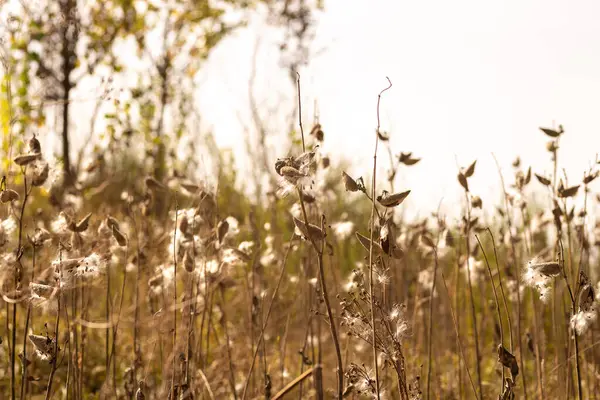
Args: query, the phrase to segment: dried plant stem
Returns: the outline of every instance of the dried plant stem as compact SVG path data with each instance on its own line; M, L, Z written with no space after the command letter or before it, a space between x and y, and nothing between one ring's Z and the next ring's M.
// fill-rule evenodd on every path
M430 399L430 389L432 358L432 350L433 328L433 315L436 284L437 273L438 269L438 259L437 248L434 248L434 269L433 280L431 289L430 294L429 311L428 332L428 356L427 379L427 388L426 386L427 399Z
M449 301L448 303L449 305L457 339L458 344L461 357L462 357L469 380L474 395L476 399L480 398L472 378L464 353L458 329L456 317L454 310L452 306L452 303L444 275L442 271L440 271L445 290Z
M45 400L49 400L51 396L54 376L57 369L58 348L59 334L60 315L61 309L61 293L60 290L57 294L57 314L55 322L54 343L53 357L51 364L51 371L48 380L47 388L45 398ZM62 277L62 243L59 243L59 275L57 285L58 286Z
M173 341L172 350L172 360L171 393L172 399L176 399L175 385L176 363L177 357L176 353L177 339L177 310L178 312L177 303L177 254L176 247L178 220L178 210L177 199L175 199L175 222L173 234L173 259L174 267L173 290L173 324L172 343Z
M577 311L576 306L576 300L573 294L573 292L569 283L565 269L564 250L563 244L561 239L559 239L560 251L560 257L562 266L561 271L567 287L569 293L571 304L572 314L575 315ZM578 399L581 400L582 398L582 389L581 374L579 358L579 351L578 334L575 332L573 332L575 351L576 377L577 381L578 393Z
M31 305L32 304L28 303L27 310L23 340L23 362L20 395L20 399L24 399L25 393L26 384L28 375L27 372L28 365L27 358L27 339L29 327L30 318L31 314ZM35 270L36 252L36 248L35 243L32 247L32 282L33 282Z
M375 146L373 158L372 183L371 194L372 203L370 225L369 263L369 289L371 312L372 340L373 363L373 367L375 375L375 382L377 399L380 399L380 390L378 364L377 356L376 337L375 312L374 307L374 298L373 265L373 244L375 220L376 209L376 205L374 201L376 192L376 181L377 159L377 155L379 139L380 121L380 102L382 94L391 88L392 84L389 78L385 77L388 81L389 85L378 94L377 107L377 125L375 139Z
M511 316L503 287L501 271L499 267L499 260L496 246L494 237L492 231L488 226L487 230L491 239L494 251L494 255L496 262L496 266L499 284L501 296L503 301L503 305L506 315L508 323L509 330L510 349L512 354L514 351L514 346L512 329Z
M476 310L475 309L475 304L471 279L470 250L470 241L471 207L468 193L465 189L466 205L466 228L465 237L466 253L467 275L468 292L469 292L471 307L471 314L473 326L473 331L475 343L476 363L477 378L479 393L480 397L483 395L482 386L480 359L479 336L478 331Z
M501 344L504 348L504 339L503 326L502 319L500 311L500 307L498 298L495 284L493 278L490 265L486 254L482 244L477 234L475 237L478 243L484 257L493 291L495 302L498 321L500 328L500 338ZM502 374L501 389L504 385L504 368L502 368Z
M318 267L321 280L321 287L322 293L325 303L330 326L330 330L336 353L338 369L337 368L338 386L338 399L342 398L344 382L344 376L341 352L336 325L333 315L328 295L327 286L325 280L323 261L323 253L324 239L322 242L320 250L312 237L308 237L318 257ZM304 135L302 124L301 102L299 74L298 75L298 86L299 124L302 138L303 148L305 152ZM297 188L298 195L305 223L307 227L309 224L301 189ZM325 233L324 221L325 219L323 215L321 222L321 230ZM376 368L377 385L378 383L378 373ZM378 102L378 121L379 119L379 100ZM377 391L379 399L379 387ZM380 92L379 99L382 94ZM375 358L375 363L378 361ZM379 123L378 128L379 131Z
M227 315L223 310L223 325L225 336L226 341L225 345L226 345L227 358L229 369L229 381L232 393L235 400L239 399L235 388L235 370L232 359L228 326ZM222 308L225 311L225 303L224 290L221 288L220 293Z
M521 301L520 288L521 282L520 277L521 273L518 267L518 258L515 246L515 242L512 237L512 222L510 213L508 196L502 172L499 164L494 154L492 154L497 167L502 187L505 207L505 210L510 237L511 247L514 263L517 288L516 292L517 296L517 332L519 348L519 363L521 366L522 371L521 375L525 400L527 400L528 397L526 381L526 374L524 370L522 337L521 322L521 308L522 306Z
M313 374L315 368L311 368L304 372L279 391L271 400L276 400L281 399L287 394L309 377Z
M250 381L258 352L260 348L260 344L264 337L264 333L268 324L269 319L270 315L281 285L285 271L287 260L292 246L291 243L295 235L293 233L292 236L288 242L288 244L284 258L282 262L280 271L278 279L269 305L267 311L261 330L256 348L254 350L248 373L246 374L246 378L241 398L244 399L246 398L248 386Z

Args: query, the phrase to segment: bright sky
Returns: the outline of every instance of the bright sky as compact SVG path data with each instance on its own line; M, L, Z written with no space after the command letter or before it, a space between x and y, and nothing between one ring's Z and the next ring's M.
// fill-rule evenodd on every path
M412 189L409 203L423 213L434 210L443 196L446 211L451 214L459 194L456 161L463 167L478 158L477 171L470 187L486 201L496 201L500 188L492 153L496 154L509 181L511 173L510 162L519 154L525 166L532 165L534 172L550 175L551 167L545 144L547 139L537 127L563 124L567 133L562 140L560 164L568 170L572 184L581 179L584 170L591 165L600 146L600 3L596 1L466 1L328 0L320 21L314 48L324 50L301 72L305 127L311 124L314 100L318 102L326 137L324 151L335 157L345 157L354 161L350 175L369 177L373 151L377 93L386 85L385 77L389 76L395 86L383 96L381 108L382 129L390 132L394 152L412 151L423 160L400 176L398 185ZM248 117L247 92L252 55L257 37L261 37L258 68L257 96L263 105L273 107L294 94L286 75L277 69L277 49L269 40L269 30L257 23L226 41L216 50L204 72L200 96L205 123L213 129L220 144L242 151L241 128L237 114ZM384 176L387 154L380 150L380 176ZM272 136L285 135L281 124L279 133L273 125Z

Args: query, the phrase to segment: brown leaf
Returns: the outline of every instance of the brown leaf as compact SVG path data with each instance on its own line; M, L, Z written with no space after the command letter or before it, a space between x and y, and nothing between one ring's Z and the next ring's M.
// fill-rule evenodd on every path
M525 179L525 185L526 185L531 181L531 177L532 173L531 167L529 167L527 171L527 173Z
M377 133L379 138L379 140L385 141L389 141L390 136L389 135L388 133L382 131L378 131Z

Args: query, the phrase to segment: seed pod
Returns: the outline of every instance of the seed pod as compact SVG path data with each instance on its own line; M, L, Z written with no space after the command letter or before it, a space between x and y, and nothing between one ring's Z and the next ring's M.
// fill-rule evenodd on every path
M579 310L585 312L589 311L592 308L595 298L594 290L592 285L588 283L581 288L578 298Z
M181 233L185 235L188 233L189 225L189 223L187 218L184 214L180 219L179 223L179 227L178 227Z
M113 217L109 215L108 215L106 219L106 223L108 227L112 230L113 228L114 227L118 229L120 228L119 222Z
M471 203L474 208L478 208L481 209L482 207L482 201L480 197L478 196L473 196L471 199Z
M0 194L0 200L2 203L6 203L14 201L18 199L19 199L19 194L15 191L11 189L5 189L7 190L3 190Z
M532 268L537 272L541 274L546 276L551 277L559 275L561 271L560 264L557 262L544 262L540 263L531 264L531 268Z
M403 192L398 193L390 194L389 195L387 191L383 191L382 195L377 197L377 201L382 205L389 208L397 206L403 202L410 193L412 191L408 190Z
M39 141L34 134L31 139L28 142L28 147L29 153L36 153L41 154L41 145Z
M549 186L551 183L552 182L548 179L540 175L536 174L534 174L540 183L546 186Z
M299 179L305 177L306 177L306 175L302 173L297 169L293 167L289 166L283 166L280 170L280 174L284 177L290 181L294 182Z
M218 243L221 244L226 234L228 233L229 229L229 225L228 221L225 219L220 222L219 223L217 227L217 235Z
M324 140L324 133L320 124L315 124L317 125L314 125L310 132L311 137L312 136L315 136L316 139L321 142Z
M314 196L310 194L305 192L306 191L301 191L300 195L305 203L310 204L314 203L316 199L315 198Z
M396 242L395 229L392 219L390 217L383 225L380 231L380 245L384 253L388 255L389 257L399 259L403 257L404 253L402 249L397 246Z
M37 187L41 186L45 183L49 176L49 164L42 160L38 161L34 165L34 169L33 169L31 181L32 185Z
M464 176L467 178L471 177L474 173L475 171L476 161L477 163L476 159L464 172Z
M75 250L80 250L83 248L84 242L83 238L79 233L75 232L71 232L70 244L72 249Z
M415 165L417 163L422 159L418 158L413 158L412 156L412 152L404 153L401 152L399 156L398 157L399 162L409 166Z
M498 345L498 361L505 367L510 369L513 381L515 380L519 372L519 369L517 361L514 355L513 355L506 349L502 345Z
M183 260L184 267L187 272L192 273L194 269L194 262L193 258L190 254L190 252L189 250L185 252Z
M18 155L14 160L15 163L20 166L24 166L29 164L37 159L40 155L41 154L21 154L23 155Z
M461 171L458 175L458 180L461 186L468 192L469 190L467 179L463 173Z
M560 126L559 124L559 129L558 131L553 129L540 127L539 129L543 132L550 137L555 138L559 137L564 131L561 124Z
M30 334L28 337L30 342L32 343L36 351L43 357L52 361L54 360L56 347L56 341L46 336Z
M389 135L387 132L379 131L377 131L377 133L379 140L385 141L389 141L390 136Z
M112 230L113 236L116 240L120 247L121 245L122 247L127 245L127 239L125 236L117 227L113 226Z
M146 187L150 190L155 191L165 191L167 188L164 184L152 177L147 177L145 180Z
M566 198L575 196L576 195L578 191L579 185L578 185L567 188L561 187L558 188L558 196L562 198Z
M359 191L360 189L356 181L345 172L342 172L342 175L346 191L355 192Z
M87 230L89 226L89 221L91 217L92 213L89 213L83 218L75 225L74 232L83 232Z
M309 223L308 225L304 222L293 216L293 220L295 225L301 233L303 237L317 241L324 239L326 235L324 231L319 227L315 225Z
M445 242L446 246L450 247L454 247L455 242L451 231L449 229L446 231L445 238Z
M51 297L58 288L53 287L48 285L31 282L29 284L29 288L31 292L32 293L40 297L46 298L47 299Z

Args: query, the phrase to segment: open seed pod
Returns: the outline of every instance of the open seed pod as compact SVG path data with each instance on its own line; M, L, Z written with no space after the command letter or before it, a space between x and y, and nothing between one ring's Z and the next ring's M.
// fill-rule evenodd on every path
M411 191L409 190L402 192L390 194L384 190L381 195L377 196L377 200L382 206L390 208L391 207L395 207L399 205L404 201Z
M512 378L514 382L519 372L518 364L515 356L512 354L505 348L501 345L498 345L498 360L504 367L508 368L511 372Z
M311 239L315 241L319 241L325 238L326 234L321 228L315 225L309 223L308 225L304 222L297 218L293 217L293 220L296 227L305 238L310 240Z

